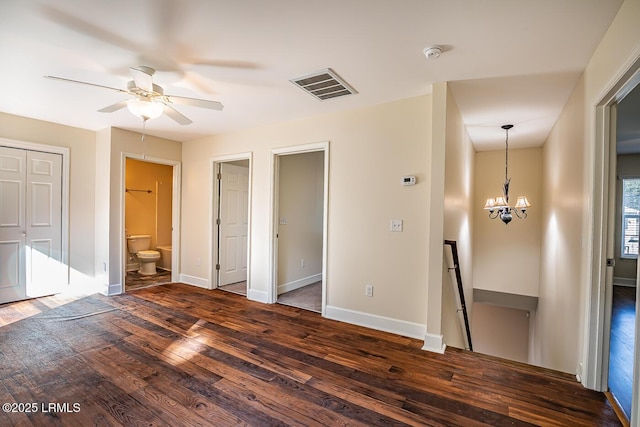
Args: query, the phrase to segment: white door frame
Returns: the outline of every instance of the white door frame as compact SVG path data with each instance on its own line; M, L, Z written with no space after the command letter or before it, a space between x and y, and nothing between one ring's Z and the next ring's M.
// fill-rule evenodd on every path
M327 280L328 226L329 169L329 141L280 148L271 150L271 190L270 229L269 231L271 244L270 249L270 272L271 284L268 290L267 303L274 303L277 301L278 275L278 243L277 234L278 230L279 170L279 156L314 152L324 152L324 183L323 206L323 230L322 269L322 305L321 314L325 317Z
M611 188L612 166L615 166L615 128L615 104L640 83L640 53L637 49L629 65L622 70L617 79L602 97L595 109L595 142L590 148L594 171L590 194L592 206L589 216L588 232L586 237L587 245L590 242L587 264L590 288L586 295L586 310L584 358L585 364L583 372L582 384L586 387L601 391L608 390L608 361L612 298L608 279L612 274L607 264L610 231L615 218L610 218L610 205L616 193ZM640 316L636 314L636 339L634 353L634 369L631 425L638 425L640 420L638 404L640 380L640 359L638 355L640 324Z
M171 282L178 282L180 274L180 227L181 197L181 162L172 160L132 153L122 152L122 177L120 222L121 226L120 232L121 264L121 273L122 293L126 291L125 286L127 259L127 243L125 233L125 216L126 202L125 198L126 166L126 159L130 158L135 160L171 166L173 171L172 188L172 257Z
M247 152L215 157L210 159L210 175L209 179L210 185L210 213L209 224L211 225L210 242L209 241L210 254L209 258L211 267L209 279L209 289L213 289L218 288L219 278L215 260L218 258L218 246L216 243L218 239L218 228L216 223L218 207L220 202L217 187L217 179L216 177L219 164L237 161L248 160L249 164L248 208L247 250L247 298L251 287L251 222L252 211L251 207L252 195L252 177L253 173L252 160L252 152Z
M61 230L62 234L61 247L62 252L61 257L61 261L67 270L67 286L70 281L69 248L69 190L70 152L69 148L65 147L56 146L4 138L0 138L0 145L15 148L27 150L58 154L62 156L62 203Z

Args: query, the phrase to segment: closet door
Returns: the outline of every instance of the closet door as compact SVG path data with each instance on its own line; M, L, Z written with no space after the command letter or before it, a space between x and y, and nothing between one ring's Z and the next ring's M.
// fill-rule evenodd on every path
M26 170L26 151L12 148L0 147L0 304L26 298L26 277L25 250L26 238L25 215L25 202L26 190L25 186Z
M218 287L247 280L248 224L248 190L249 168L225 163L220 163L220 202L219 225L219 264L220 266Z
M62 264L62 242L61 225L62 221L61 186L62 155L4 147L0 147L0 303L20 300L59 292L62 285L67 283L68 268Z
M61 155L34 151L27 151L25 212L26 218L26 295L31 298L60 292L61 286L67 283L67 268L62 263L62 238L61 229L62 215L61 192Z

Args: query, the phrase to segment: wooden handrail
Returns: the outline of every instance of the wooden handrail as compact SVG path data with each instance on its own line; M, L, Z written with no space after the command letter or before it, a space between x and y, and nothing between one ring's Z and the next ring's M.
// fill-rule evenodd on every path
M445 245L449 245L451 248L454 265L451 269L455 270L455 273L459 298L461 306L460 310L462 310L464 322L468 344L468 350L473 351L469 321L466 307L463 284L462 285L462 280L456 241L452 240L445 240L444 243Z

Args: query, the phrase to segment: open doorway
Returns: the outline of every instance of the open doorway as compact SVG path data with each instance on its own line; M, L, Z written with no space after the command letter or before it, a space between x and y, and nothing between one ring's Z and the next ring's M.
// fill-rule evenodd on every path
M636 337L636 290L638 265L638 246L640 222L640 124L637 119L640 115L640 86L636 86L617 103L612 119L615 120L616 138L610 142L616 147L610 151L615 158L615 177L611 175L612 182L610 188L615 191L615 203L611 213L614 223L613 235L608 238L613 241L614 260L611 298L611 313L609 351L608 384L609 390L624 412L627 419L631 417L633 397L634 352Z
M327 169L328 143L315 146L296 147L274 153L274 217L275 221L274 258L273 262L274 278L272 293L274 302L321 313L325 305L326 238L327 190Z
M250 212L249 208L250 192L250 156L242 155L235 158L221 159L213 163L214 174L213 231L213 264L214 270L212 275L215 288L247 296L249 287L249 224Z
M124 222L125 246L124 276L125 292L139 288L177 281L177 257L174 233L177 229L176 204L177 195L175 189L177 165L148 160L142 160L131 157L125 157Z

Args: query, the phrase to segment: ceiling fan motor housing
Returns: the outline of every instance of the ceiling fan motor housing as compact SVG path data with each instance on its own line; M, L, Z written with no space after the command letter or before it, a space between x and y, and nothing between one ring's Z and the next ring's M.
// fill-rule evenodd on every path
M129 92L138 96L145 97L145 98L162 96L164 95L164 91L162 87L152 82L152 92L149 92L141 88L136 85L135 81L132 80L127 83L127 88Z

